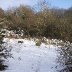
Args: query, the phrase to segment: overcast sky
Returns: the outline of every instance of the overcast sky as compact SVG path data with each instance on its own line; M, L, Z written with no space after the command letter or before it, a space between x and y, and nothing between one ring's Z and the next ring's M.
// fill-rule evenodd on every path
M33 6L37 4L37 1L40 1L38 0L0 0L0 7L4 9L7 9L14 6L19 6L20 4ZM45 0L48 1L48 2L51 7L55 7L53 6L60 8L66 8L66 9L72 6L72 0Z

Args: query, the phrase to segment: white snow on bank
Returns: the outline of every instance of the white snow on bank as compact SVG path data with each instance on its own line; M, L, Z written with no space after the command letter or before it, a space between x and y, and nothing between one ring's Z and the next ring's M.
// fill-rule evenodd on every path
M12 51L10 52L12 55L11 59L10 56L5 63L9 66L8 67L7 70L1 72L57 72L56 69L57 71L56 66L59 64L56 63L57 53L56 51L57 47L53 45L46 45L43 43L42 42L41 46L36 46L34 41L32 38L31 40L25 39L10 39L6 38L5 37L4 42L7 42L5 44L6 48L10 49ZM22 41L24 43L18 43L18 41Z

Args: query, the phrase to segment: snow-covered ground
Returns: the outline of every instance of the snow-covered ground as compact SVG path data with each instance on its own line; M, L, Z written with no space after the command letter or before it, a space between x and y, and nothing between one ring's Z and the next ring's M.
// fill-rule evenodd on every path
M34 39L29 40L27 39L11 39L5 38L4 40L6 48L9 50L10 50L10 54L12 54L12 57L8 57L6 61L5 62L6 66L7 64L8 66L7 70L3 71L0 72L57 72L58 68L56 67L60 65L57 63L57 58L58 52L55 50L57 50L57 46L51 45L47 45L43 43L39 46L36 46L35 43ZM24 42L22 43L20 43L20 42ZM19 42L18 44L18 40Z

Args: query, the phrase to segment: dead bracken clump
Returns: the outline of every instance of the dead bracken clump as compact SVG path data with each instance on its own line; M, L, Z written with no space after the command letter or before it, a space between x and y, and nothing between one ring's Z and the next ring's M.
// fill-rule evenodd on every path
M42 40L37 39L35 43L36 43L36 46L40 46L42 42L40 41Z

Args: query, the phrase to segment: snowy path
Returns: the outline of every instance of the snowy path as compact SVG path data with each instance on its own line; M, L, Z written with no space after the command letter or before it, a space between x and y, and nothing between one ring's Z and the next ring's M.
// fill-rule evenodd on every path
M6 40L3 40L7 42L5 44L8 49L11 50L12 57L7 59L7 61L5 62L8 66L7 70L1 72L57 72L56 69L56 68L58 64L56 62L57 56L57 52L56 49L58 48L52 45L46 45L42 43L40 47L36 46L35 47L35 42L33 40L21 39L4 39ZM18 43L18 41L23 41L23 43Z

